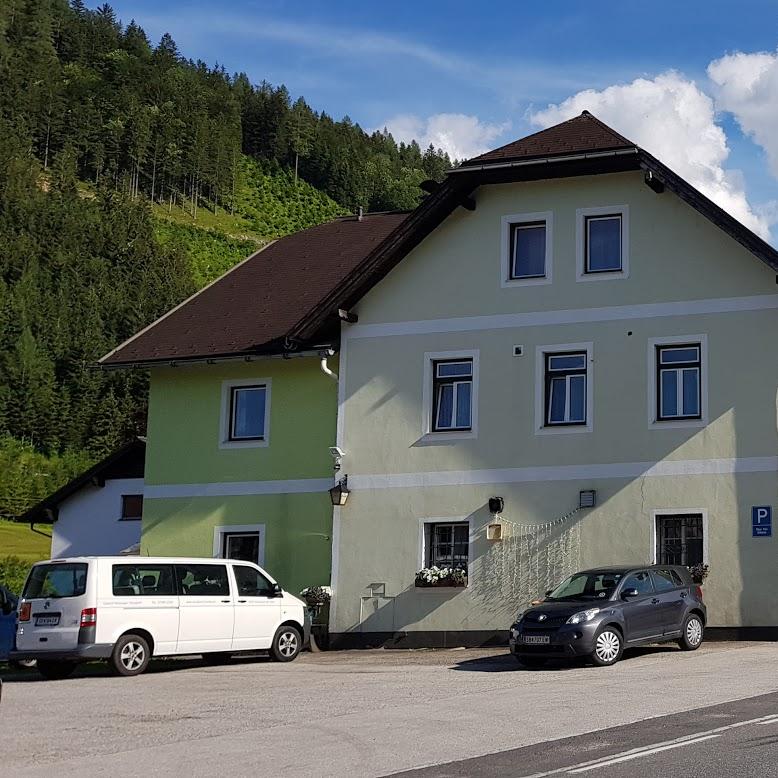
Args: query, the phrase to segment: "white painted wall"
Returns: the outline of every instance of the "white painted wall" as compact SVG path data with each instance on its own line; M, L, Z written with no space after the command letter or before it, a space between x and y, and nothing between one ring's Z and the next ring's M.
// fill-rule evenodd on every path
M59 519L53 524L51 552L52 558L85 555L111 555L139 542L141 535L141 521L121 521L121 498L123 494L143 494L145 481L141 478L107 480L103 488L88 484L59 505Z

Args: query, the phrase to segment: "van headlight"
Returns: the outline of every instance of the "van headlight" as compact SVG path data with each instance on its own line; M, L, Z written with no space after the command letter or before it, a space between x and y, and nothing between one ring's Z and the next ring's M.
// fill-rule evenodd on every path
M569 617L566 623L569 624L578 624L591 621L600 611L599 607L578 612Z

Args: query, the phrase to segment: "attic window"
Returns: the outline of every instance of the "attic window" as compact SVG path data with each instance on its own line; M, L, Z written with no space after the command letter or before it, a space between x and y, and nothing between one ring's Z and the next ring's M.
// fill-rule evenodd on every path
M121 520L139 520L142 518L143 494L129 494L121 496Z
M552 212L547 212L516 214L502 217L502 287L544 284L551 283L552 243Z
M576 263L578 281L591 281L624 278L629 276L629 209L627 205L577 209Z

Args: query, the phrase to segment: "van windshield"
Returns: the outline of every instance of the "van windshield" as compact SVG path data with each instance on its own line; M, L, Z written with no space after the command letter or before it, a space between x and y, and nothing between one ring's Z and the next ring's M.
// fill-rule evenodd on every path
M85 592L88 565L84 563L51 563L34 566L29 576L24 589L23 597L27 599L46 598L61 598L82 596Z

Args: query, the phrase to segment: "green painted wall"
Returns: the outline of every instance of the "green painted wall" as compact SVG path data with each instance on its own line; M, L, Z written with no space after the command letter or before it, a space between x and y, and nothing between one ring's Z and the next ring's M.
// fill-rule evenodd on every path
M326 489L315 484L302 493L251 494L262 489L261 482L306 479L331 480L333 463L327 449L336 442L337 383L321 372L318 358L299 358L290 360L272 359L235 363L154 369L151 373L144 510L141 547L142 554L214 556L214 527L233 525L265 525L265 567L287 589L295 593L307 585L322 585L330 583L332 508ZM221 447L222 386L226 380L270 380L269 446L232 449ZM203 492L214 491L221 484L232 484L230 496L202 496ZM337 371L336 357L328 363Z

